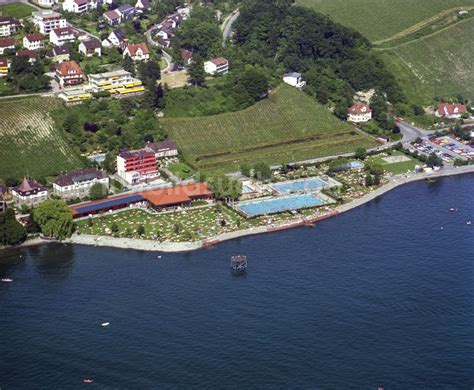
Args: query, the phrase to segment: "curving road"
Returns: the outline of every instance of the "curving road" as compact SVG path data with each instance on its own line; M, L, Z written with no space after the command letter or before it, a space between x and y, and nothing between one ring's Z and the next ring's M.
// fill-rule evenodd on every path
M229 39L232 33L232 26L235 21L236 21L240 14L240 12L237 8L237 10L233 11L232 15L224 22L223 31L223 41L222 46L225 47L226 43Z

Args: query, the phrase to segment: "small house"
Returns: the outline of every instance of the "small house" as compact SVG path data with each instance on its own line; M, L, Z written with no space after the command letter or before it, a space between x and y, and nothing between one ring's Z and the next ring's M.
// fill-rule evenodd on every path
M65 0L62 4L63 11L79 14L87 12L89 8L89 1L87 0Z
M205 72L212 75L219 74L223 74L227 73L229 69L229 65L228 60L222 57L218 57L220 58L215 58L211 60L204 63L204 68Z
M64 46L56 46L45 55L49 58L54 62L59 63L60 63L64 61L69 61L70 59L70 51L68 46L66 45L62 45Z
M41 34L27 34L23 39L23 47L28 50L36 50L44 48L44 36Z
M25 177L20 185L12 188L12 197L14 202L18 207L24 204L31 207L35 206L47 199L48 193L46 187L40 184L33 180L29 180Z
M445 103L440 103L437 108L435 115L436 117L450 119L457 119L461 118L462 114L463 114L467 113L467 109L465 105L458 103L451 104Z
M300 73L296 72L293 72L289 73L285 73L283 76L283 80L286 84L290 85L299 89L303 88L306 84L306 83L307 82L302 80L302 76Z
M36 63L38 53L34 50L21 50L16 53L16 56L20 57L24 57L28 58L28 62L32 65L35 61Z
M347 120L354 123L364 123L370 121L372 118L372 111L369 106L361 102L357 102L351 107L348 110Z
M78 48L79 52L83 54L87 57L91 57L95 55L99 56L100 58L101 54L101 44L99 41L95 40L91 40L89 41L85 41L80 43Z
M125 4L116 9L116 10L119 14L121 19L121 21L126 20L132 19L135 15L136 13L136 9L130 5L129 4Z
M6 50L7 51L10 50L14 51L15 49L15 45L16 43L14 39L10 38L2 38L4 39L0 39L0 55L4 54Z
M115 10L111 10L104 13L104 18L109 25L112 26L117 25L120 23L121 19L121 15Z
M11 35L16 33L21 27L21 26L20 22L16 19L10 16L0 16L0 37L7 37Z
M74 30L70 27L64 27L60 28L57 28L52 30L49 35L49 39L52 45L59 46L66 44L64 43L70 43L75 41L76 39L76 35L75 37Z
M167 157L174 157L178 155L178 148L176 142L173 140L168 139L164 141L155 143L148 143L146 147L150 149L155 153L155 158L159 159Z
M123 57L128 56L130 56L134 62L137 61L147 61L150 57L150 53L148 48L146 44L144 43L140 43L136 44L128 44L123 53Z
M193 54L194 53L190 51L185 49L181 49L180 52L181 59L183 60L183 64L185 67L190 65L192 61Z
M59 83L61 87L80 85L84 82L85 75L79 65L74 61L65 61L56 65L55 74L56 79Z

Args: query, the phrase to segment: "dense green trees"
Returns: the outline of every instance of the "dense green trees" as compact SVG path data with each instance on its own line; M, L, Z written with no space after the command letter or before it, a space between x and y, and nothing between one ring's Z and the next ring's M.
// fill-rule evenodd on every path
M0 244L5 245L10 245L18 243L24 241L26 238L26 231L24 227L15 219L15 213L13 209L9 208L4 213L0 213Z
M272 173L271 169L269 165L263 162L259 162L254 165L254 176L256 179L263 180L268 180L272 178Z
M32 93L48 90L50 86L50 78L43 74L43 62L37 57L37 61L32 64L29 63L29 58L24 56L16 56L12 58L10 70L7 77L8 84L18 92L21 93L31 92Z
M108 194L108 190L106 186L100 183L96 183L90 188L89 192L89 196L91 200L96 200L105 198Z
M234 179L232 179L225 175L221 174L210 177L208 182L214 193L217 199L225 200L226 199L238 199L242 192L242 186L241 182Z
M48 237L53 237L60 240L70 237L73 231L73 222L72 213L64 201L60 200L49 199L37 206L33 211L33 217L40 227L43 234Z
M361 147L359 148L357 148L355 152L355 158L360 160L364 160L367 156L367 150L365 148Z
M426 164L431 167L440 166L444 165L442 160L437 154L433 152L428 157L426 161Z

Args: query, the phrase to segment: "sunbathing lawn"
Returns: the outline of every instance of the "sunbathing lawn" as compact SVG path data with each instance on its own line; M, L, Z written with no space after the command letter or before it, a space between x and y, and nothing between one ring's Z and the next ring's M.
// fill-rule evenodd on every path
M170 165L166 168L170 171L176 176L181 179L184 180L188 179L193 175L193 171L191 167L190 167L184 163L179 162Z
M87 220L87 219L76 222L78 234L109 235L112 224L116 223L119 228L118 237L124 237L150 239L159 239L163 241L179 242L205 239L220 234L233 231L267 224L270 220L274 223L292 219L291 213L284 213L265 218L246 219L242 217L233 210L224 206L211 206L198 209L190 209L172 212L153 213L140 209L127 210L117 213ZM145 236L139 237L135 231L142 223L145 229ZM181 225L178 233L176 229L176 225ZM225 226L221 226L221 221L226 221Z
M24 18L31 15L31 13L35 11L35 8L32 7L28 5L21 3L13 3L11 4L4 4L0 5L0 14L4 16L11 16L15 18Z

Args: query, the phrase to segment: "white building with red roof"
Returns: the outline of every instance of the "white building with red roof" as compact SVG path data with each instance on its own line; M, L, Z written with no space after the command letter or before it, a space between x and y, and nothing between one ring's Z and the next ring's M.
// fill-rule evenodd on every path
M16 19L10 16L0 16L0 37L6 37L16 33L21 27L21 26L20 22Z
M61 46L67 43L70 43L75 41L76 39L76 35L75 37L74 30L70 27L64 27L60 28L57 28L52 30L49 35L49 39L52 44L56 46Z
M367 122L372 119L372 111L369 106L361 102L358 102L348 109L348 113L347 120L351 122L358 123L362 123Z
M17 186L12 189L12 197L16 205L21 205L25 204L31 207L37 205L47 199L48 195L47 188L33 180L29 180L25 177L20 185Z
M148 48L146 44L145 43L131 44L129 43L125 49L123 53L123 57L129 56L131 57L133 61L147 61L150 57L150 53Z
M205 62L204 64L204 68L205 72L212 75L219 74L223 74L227 73L229 69L229 65L228 60L222 57L218 57Z
M57 177L57 178L53 183L53 189L55 194L64 199L75 198L81 198L89 195L91 187L97 183L101 184L108 189L109 185L109 178L104 172L99 170L96 168L87 168L78 170L71 171Z
M41 34L27 34L23 39L23 47L27 49L28 50L36 50L44 48L44 36Z
M461 118L462 114L463 114L467 113L467 109L465 105L458 103L451 104L447 103L439 103L435 114L437 117L451 119L457 119Z
M56 12L49 10L43 10L37 11L32 13L32 19L33 23L37 26L42 34L49 34L50 31L55 28L66 27L67 23L66 19L60 14Z
M5 51L10 50L15 50L16 41L14 39L10 38L0 38L0 55L4 54Z
M83 72L79 65L74 61L65 61L56 65L55 78L59 83L61 87L80 85L84 82L85 77Z

